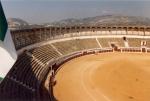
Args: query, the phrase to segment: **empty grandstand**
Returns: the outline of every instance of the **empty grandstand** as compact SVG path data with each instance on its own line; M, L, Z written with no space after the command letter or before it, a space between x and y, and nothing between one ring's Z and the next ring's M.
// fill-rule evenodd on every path
M133 26L129 27L125 26L114 27L98 26L76 26L56 27L52 26L54 27L37 28L17 30L12 31L12 36L19 56L17 61L12 68L5 78L0 86L0 97L1 101L9 101L10 99L14 99L20 101L50 101L54 100L53 91L53 86L55 83L54 77L60 68L59 67L64 63L74 58L89 54L93 54L109 52L129 52L150 53L150 35L149 26L145 27Z

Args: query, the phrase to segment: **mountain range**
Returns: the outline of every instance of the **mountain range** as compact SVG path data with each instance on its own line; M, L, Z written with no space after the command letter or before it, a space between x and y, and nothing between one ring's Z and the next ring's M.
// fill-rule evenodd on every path
M81 25L85 26L86 25L95 26L99 25L100 26L149 26L150 24L150 19L148 18L143 17L131 16L115 15L104 15L102 16L90 17L79 19L72 18L58 21L56 22L51 23L52 25L57 26L68 26L77 25Z
M38 24L30 24L27 22L19 18L9 18L8 20L9 26L10 28L13 24L13 27L19 28L23 28L38 27L43 27L47 26L45 27L52 26L76 26L74 25L81 26L150 26L150 18L143 17L131 16L115 15L102 15L104 16L99 16L83 18L80 19L70 18L58 21L57 21L50 23L44 23L40 25Z

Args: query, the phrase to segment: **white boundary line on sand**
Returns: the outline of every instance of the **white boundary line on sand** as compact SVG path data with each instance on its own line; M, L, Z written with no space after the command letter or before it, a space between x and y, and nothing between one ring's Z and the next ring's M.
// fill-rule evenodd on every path
M100 101L96 99L91 92L89 92L84 82L84 77L83 76L84 72L88 69L83 67L84 68L81 73L81 79L80 77L81 81L81 84L83 88L90 97L92 100L93 101ZM100 92L99 93L96 89L96 92L100 94L106 101L112 101L110 99ZM90 67L93 65L92 63Z
M108 97L105 96L102 92L98 91L97 89L95 90L97 92L97 94L101 95L104 99L106 99L107 101L113 101L109 99ZM93 70L90 70L90 76L91 75ZM90 81L92 82L91 78L90 78ZM94 68L95 69L99 67ZM93 69L93 68L92 68Z
M84 68L81 73L81 79L80 77L81 81L80 79L81 83L81 84L86 93L87 93L92 100L93 101L97 101L95 97L89 92L85 85L83 78L83 74L84 72L87 68L82 67Z

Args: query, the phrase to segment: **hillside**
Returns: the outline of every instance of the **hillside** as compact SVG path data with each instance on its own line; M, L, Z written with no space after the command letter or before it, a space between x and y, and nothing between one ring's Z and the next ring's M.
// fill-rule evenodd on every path
M52 23L38 24L30 24L27 22L19 18L12 18L8 19L9 28L12 29L20 29L38 27L42 27L47 26L45 27L54 26L76 26L74 25L80 26L78 25L83 26L150 26L150 20L149 18L133 16L129 16L115 15L104 15L102 16L90 17L79 19L71 18L58 21Z
M131 16L114 15L113 15L104 15L104 16L88 17L89 18L76 19L72 18L59 21L51 23L51 25L49 22L49 25L58 26L65 26L80 25L84 25L82 26L89 25L93 26L98 25L113 26L141 26L145 25L146 26L150 25L150 19L148 18L141 17Z
M7 18L9 28L12 30L19 29L27 28L29 25L27 22L19 18L9 18L8 20Z

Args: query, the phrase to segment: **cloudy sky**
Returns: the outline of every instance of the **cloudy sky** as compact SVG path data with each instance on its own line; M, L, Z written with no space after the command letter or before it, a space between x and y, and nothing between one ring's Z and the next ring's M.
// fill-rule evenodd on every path
M57 21L62 19L73 18L81 18L95 16L113 14L118 14L125 15L140 16L149 17L150 19L150 0L125 0L1 0L5 11L6 17L8 18L12 17L19 18L23 19L30 23L43 23Z

